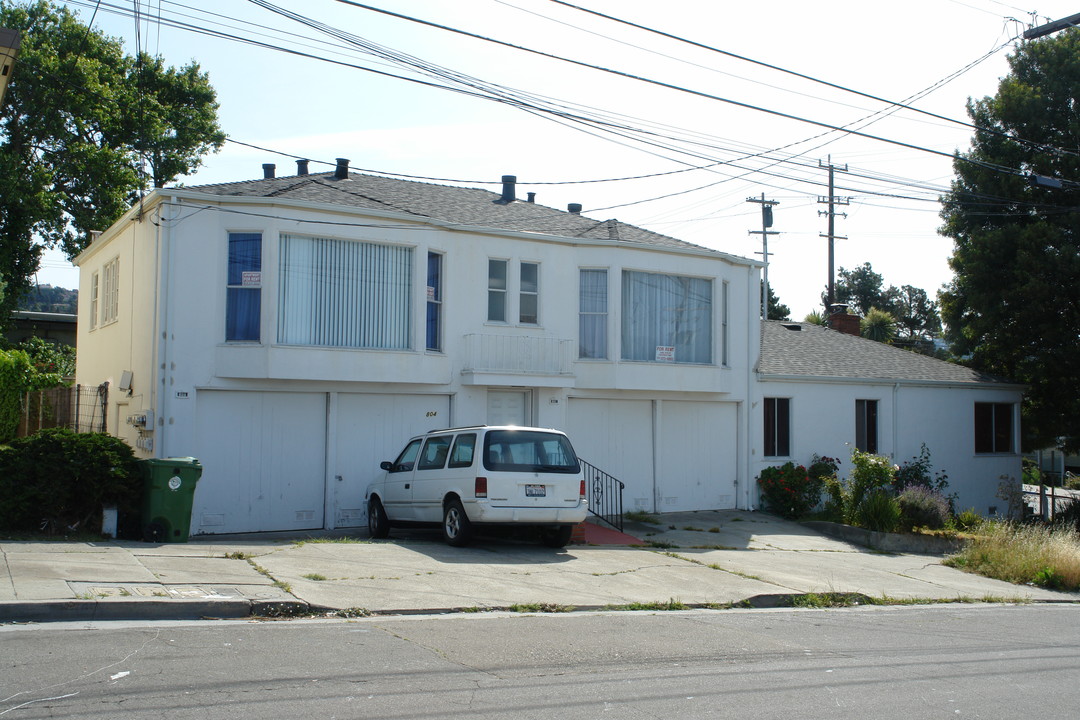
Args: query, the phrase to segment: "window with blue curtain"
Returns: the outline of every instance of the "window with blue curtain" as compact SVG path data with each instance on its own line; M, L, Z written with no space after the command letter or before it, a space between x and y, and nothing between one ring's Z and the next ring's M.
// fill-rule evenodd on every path
M262 233L228 233L228 260L226 310L226 342L260 342L261 290L261 261Z
M441 289L442 265L442 255L437 253L429 252L427 267L427 306L426 329L426 346L428 350L441 350L441 317L442 293Z
M633 271L622 271L622 317L621 356L623 360L699 364L710 364L712 360L712 281L707 279Z
M607 333L608 311L608 275L606 269L581 269L579 275L579 358L592 359L608 359L608 338Z
M279 273L278 343L297 345L381 349L407 349L411 348L411 325L413 254L412 248L366 242L282 234L280 241Z

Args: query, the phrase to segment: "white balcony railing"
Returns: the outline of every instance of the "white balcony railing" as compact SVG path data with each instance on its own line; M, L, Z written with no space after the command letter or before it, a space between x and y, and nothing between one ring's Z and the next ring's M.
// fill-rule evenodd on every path
M547 337L484 334L468 334L463 337L465 350L462 372L534 375L571 375L575 342L571 340Z

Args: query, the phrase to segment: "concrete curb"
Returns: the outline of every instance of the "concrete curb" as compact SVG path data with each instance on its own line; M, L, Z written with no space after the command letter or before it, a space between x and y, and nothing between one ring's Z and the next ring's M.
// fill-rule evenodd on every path
M801 524L822 534L882 552L902 554L917 554L943 556L955 553L961 550L966 542L962 539L913 534L877 532L841 524L823 521L805 521Z
M246 599L209 601L197 600L139 600L135 601L97 600L55 600L31 602L21 601L0 601L0 623L126 620L186 620L212 618L231 619L250 617L258 603Z

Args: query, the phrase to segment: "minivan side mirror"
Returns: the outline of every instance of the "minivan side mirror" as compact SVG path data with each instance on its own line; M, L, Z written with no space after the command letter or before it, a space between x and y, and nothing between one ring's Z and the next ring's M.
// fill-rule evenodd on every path
M388 461L384 461L380 463L380 467L382 470L389 471L391 470L393 466L392 462Z

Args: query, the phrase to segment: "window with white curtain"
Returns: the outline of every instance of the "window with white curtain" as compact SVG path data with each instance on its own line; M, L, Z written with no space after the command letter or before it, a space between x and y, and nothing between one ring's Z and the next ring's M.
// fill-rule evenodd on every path
M407 349L411 347L411 317L413 254L412 248L364 242L282 234L280 242L279 272L278 342L283 344L380 349Z
M579 276L579 358L596 359L608 359L608 338L607 333L608 311L608 274L606 269L581 269Z
M712 282L707 279L633 271L622 271L622 360L707 364L712 363Z

